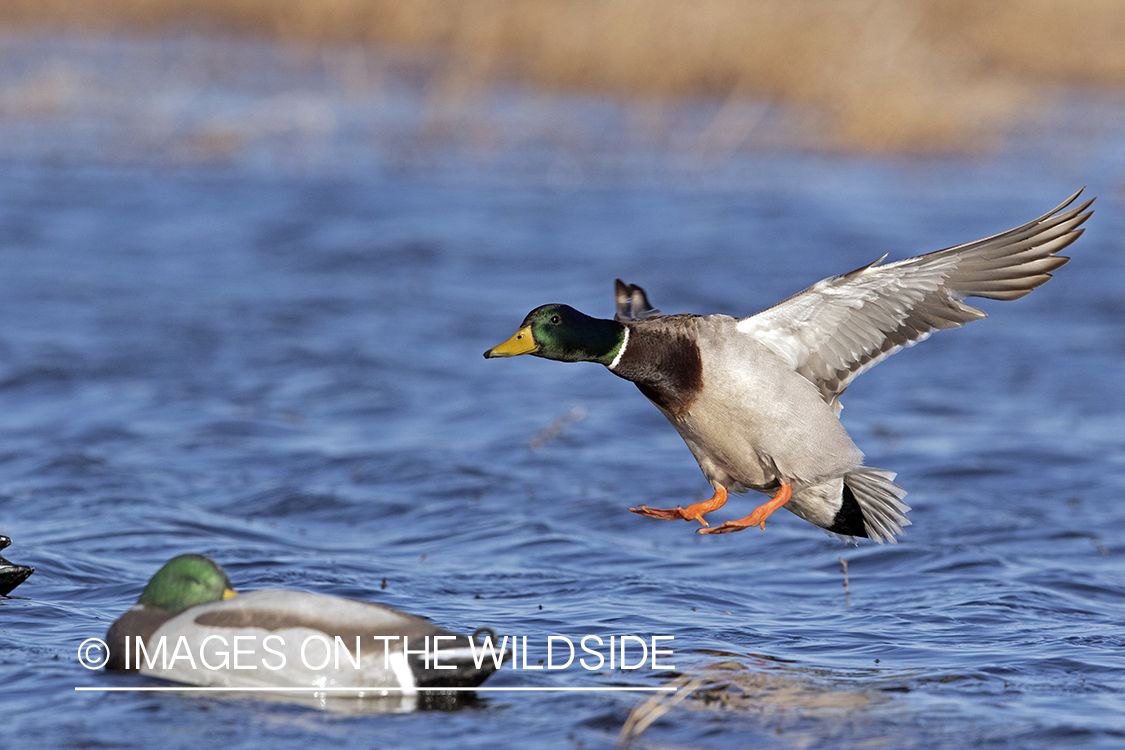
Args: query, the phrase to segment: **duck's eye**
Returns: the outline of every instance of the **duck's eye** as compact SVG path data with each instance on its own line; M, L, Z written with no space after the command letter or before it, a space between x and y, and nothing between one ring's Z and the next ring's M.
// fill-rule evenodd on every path
M553 315L550 319L551 324L558 324L562 321L561 320L560 316L556 314L557 315Z

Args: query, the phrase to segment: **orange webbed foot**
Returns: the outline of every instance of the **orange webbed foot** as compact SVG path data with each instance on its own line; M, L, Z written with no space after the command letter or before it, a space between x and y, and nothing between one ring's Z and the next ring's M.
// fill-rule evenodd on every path
M766 518L776 510L781 507L791 499L792 495L791 485L783 484L771 500L755 509L749 516L733 521L727 521L718 527L701 529L697 533L712 534L722 534L740 531L758 525L763 531Z
M632 512L652 518L663 520L698 520L705 528L708 524L702 515L721 508L727 502L727 492L725 488L720 487L715 490L713 497L708 500L690 505L686 508L678 506L674 509L655 509L642 504L640 508L628 508Z
M683 518L683 509L679 506L673 509L666 509L652 508L643 504L638 508L629 507L629 511L648 517L663 520L677 520Z

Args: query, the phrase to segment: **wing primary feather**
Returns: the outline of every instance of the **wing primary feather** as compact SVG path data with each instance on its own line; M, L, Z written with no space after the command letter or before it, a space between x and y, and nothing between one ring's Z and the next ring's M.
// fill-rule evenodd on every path
M660 311L651 307L647 299L647 295L640 286L631 284L627 285L619 279L615 279L615 291L616 311L614 319L619 322L631 322L658 315Z
M911 258L883 264L887 256L845 274L827 278L761 312L738 321L738 330L759 340L817 386L827 402L839 409L839 397L855 377L894 353L927 338L933 330L955 328L988 316L984 311L963 302L969 296L1007 301L1021 298L1052 278L1051 273L1070 259L1057 254L1082 235L1094 198L1073 206L1084 188L1039 218L993 236ZM621 289L630 290L619 282L619 315Z

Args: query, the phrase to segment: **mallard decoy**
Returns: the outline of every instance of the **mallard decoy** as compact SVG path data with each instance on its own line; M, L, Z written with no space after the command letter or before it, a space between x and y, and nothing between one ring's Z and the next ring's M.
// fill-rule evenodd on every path
M260 590L236 595L224 570L205 555L187 554L170 559L148 582L136 605L114 622L105 636L109 654L107 670L138 670L144 674L188 684L230 687L311 687L399 688L403 691L437 687L476 687L499 666L486 654L477 667L472 654L488 651L470 643L468 637L442 629L427 620L381 605L315 593L286 590ZM137 638L143 641L143 650L138 652Z
M6 596L28 578L34 571L34 567L15 565L0 555L0 596ZM0 552L11 545L12 541L9 537L0 534Z
M986 239L883 265L884 258L844 275L830 277L768 309L743 319L722 315L658 315L640 287L616 281L617 312L613 320L594 319L564 304L542 305L529 313L513 338L484 352L487 359L525 354L566 362L596 362L631 382L666 416L690 448L715 493L710 499L675 509L629 508L650 518L697 520L703 534L722 534L759 526L781 506L813 524L845 538L864 537L892 543L908 524L905 491L894 483L894 472L863 466L863 456L839 421L840 398L853 379L890 355L927 338L933 330L954 328L988 316L962 301L970 296L1014 301L1044 283L1070 259L1056 254L1081 236L1093 199L1069 209L1081 190L1057 208L1031 222ZM744 518L711 527L703 516L724 506L729 493L751 489L773 497Z

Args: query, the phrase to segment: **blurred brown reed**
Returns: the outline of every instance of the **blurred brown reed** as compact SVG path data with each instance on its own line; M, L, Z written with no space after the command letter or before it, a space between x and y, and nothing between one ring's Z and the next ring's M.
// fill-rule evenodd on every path
M755 97L813 112L818 139L804 145L881 150L933 150L984 144L1017 116L1030 111L1047 83L1123 85L1125 72L1125 4L1114 0L997 0L985 4L971 0L590 0L5 0L0 5L0 28L48 27L87 31L163 31L185 29L249 34L313 45L368 43L429 48L446 55L445 94L455 99L483 83L497 80L562 89L658 99L701 96L739 101ZM719 142L730 142L732 135L719 133Z

